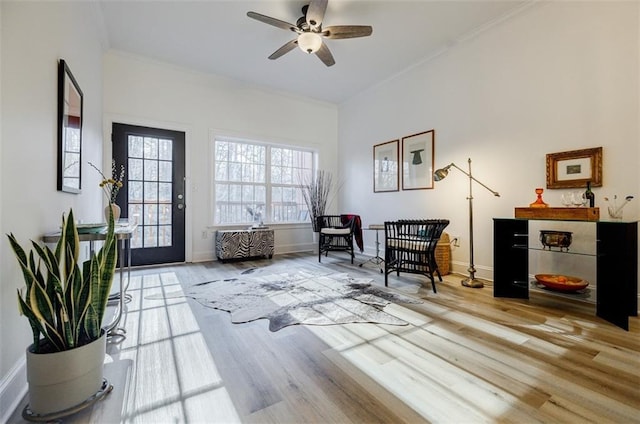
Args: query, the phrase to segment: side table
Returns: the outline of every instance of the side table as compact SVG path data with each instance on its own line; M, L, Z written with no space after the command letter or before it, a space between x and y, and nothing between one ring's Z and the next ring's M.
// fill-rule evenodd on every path
M374 264L379 267L381 273L384 273L383 269L382 264L384 264L384 259L380 256L380 252L379 231L384 229L384 225L380 224L372 224L363 230L374 231L376 237L375 241L376 249L376 255L358 266L361 267L365 264L370 262Z
M130 300L130 296L126 293L131 275L131 239L137 228L137 224L125 223L116 223L115 230L115 237L118 243L119 277L119 288L117 294L113 294L109 296L109 302L118 300L118 307L117 312L112 322L106 325L102 323L108 337L125 337L126 329L118 327L123 314L125 300ZM107 230L106 225L97 232L82 232L82 230L78 230L78 237L80 242L89 242L91 255L94 253L94 243L97 241L102 241L106 240L106 232ZM43 235L41 240L45 243L57 243L61 236L61 232L56 232ZM125 285L124 281L125 265L128 279Z

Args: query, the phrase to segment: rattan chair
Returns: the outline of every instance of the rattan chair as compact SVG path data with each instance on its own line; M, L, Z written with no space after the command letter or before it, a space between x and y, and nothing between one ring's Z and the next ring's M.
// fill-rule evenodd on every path
M436 292L434 272L442 282L442 278L435 257L435 252L439 238L449 223L449 220L439 219L432 219L428 220L404 220L385 222L385 286L388 286L388 275L392 272L396 272L399 277L401 272L425 275L431 280L433 291Z
M353 245L355 226L355 219L352 215L348 220L345 215L322 215L317 218L317 227L319 230L319 238L318 259L320 263L323 252L327 257L329 251L341 251L346 252L350 255L352 265L354 262L354 249Z

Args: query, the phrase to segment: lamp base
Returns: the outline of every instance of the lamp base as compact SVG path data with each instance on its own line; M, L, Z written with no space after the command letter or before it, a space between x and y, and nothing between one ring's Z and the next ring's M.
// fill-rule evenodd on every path
M474 278L467 278L463 280L462 279L461 284L466 287L476 288L480 288L484 287L484 285L482 281L478 279Z

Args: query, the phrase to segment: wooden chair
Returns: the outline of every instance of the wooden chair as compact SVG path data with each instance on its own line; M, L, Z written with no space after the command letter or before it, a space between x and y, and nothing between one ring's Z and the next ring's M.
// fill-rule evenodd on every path
M385 286L388 286L388 275L395 271L398 276L403 272L425 275L431 280L433 291L436 292L434 272L442 282L442 278L435 259L435 252L438 241L442 233L449 223L449 220L441 219L430 219L426 220L402 220L385 222Z
M323 252L327 257L329 251L343 251L349 253L352 265L354 262L354 249L353 245L355 226L355 215L347 219L345 215L322 215L317 218L317 227L319 230L319 242L318 257L320 263Z

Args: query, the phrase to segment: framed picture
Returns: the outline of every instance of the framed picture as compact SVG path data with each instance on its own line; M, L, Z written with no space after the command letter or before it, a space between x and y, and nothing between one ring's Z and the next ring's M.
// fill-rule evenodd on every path
M433 189L434 155L434 129L402 138L402 190L423 189Z
M547 188L551 189L556 188L581 188L585 187L587 182L591 182L592 187L602 187L602 147L594 148L563 152L548 154L546 156L546 166Z
M399 150L399 140L394 140L383 143L374 145L373 152L374 180L374 192L390 192L399 190L399 162L398 158Z

